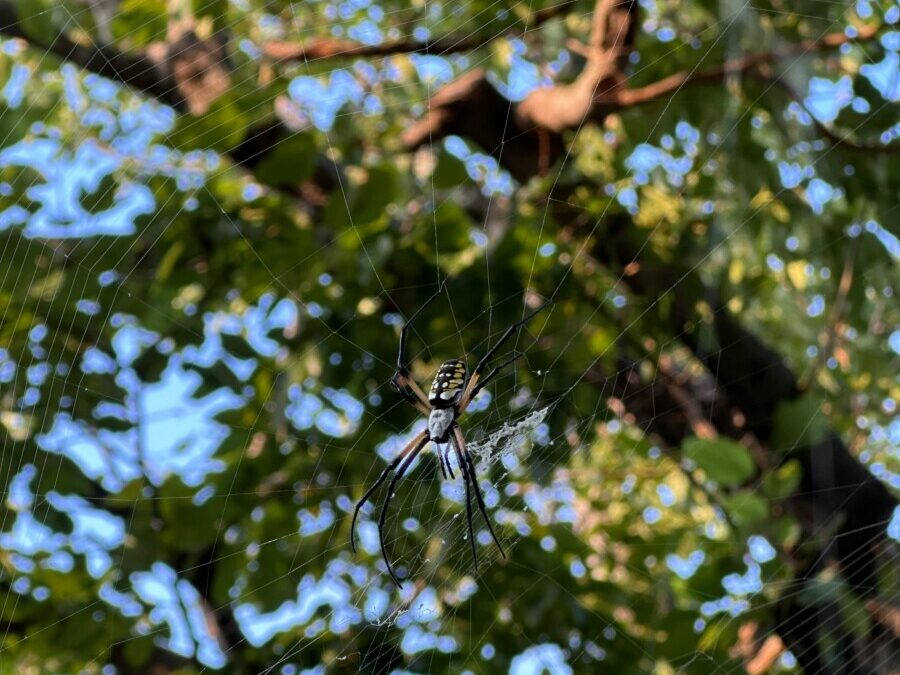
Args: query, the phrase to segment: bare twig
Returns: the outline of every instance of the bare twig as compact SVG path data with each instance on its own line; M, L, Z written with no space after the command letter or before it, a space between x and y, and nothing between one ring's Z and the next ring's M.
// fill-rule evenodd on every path
M834 301L821 340L821 348L815 361L809 370L800 380L800 389L805 389L812 383L831 355L838 336L839 327L843 319L847 298L853 282L855 262L859 248L859 241L857 238L847 250L843 269Z
M558 3L534 12L523 21L521 28L510 29L499 35L448 35L425 41L402 39L385 41L374 45L367 45L348 40L328 38L314 38L299 44L286 41L270 41L263 44L261 48L265 55L282 63L294 61L312 61L339 58L383 57L401 54L416 53L425 53L443 55L476 50L489 44L502 35L509 36L519 35L563 14L576 0L563 0Z
M1 0L0 5L0 33L6 37L22 39L38 48L90 71L128 85L146 93L163 103L180 110L185 107L185 101L179 91L173 73L166 68L165 64L145 53L122 52L109 45L81 44L75 42L62 33L37 37L26 33L21 20L20 10L13 1Z
M828 139L832 145L862 152L888 153L897 152L897 146L883 143L867 143L854 140L847 134L842 135L840 131L819 121L806 105L803 97L783 78L775 77L769 68L764 65L756 71L749 71L748 75L757 78L767 84L775 84L801 107L807 113L816 132Z
M804 40L787 49L775 50L757 53L734 59L713 67L691 71L682 71L642 87L608 91L597 99L597 103L612 103L622 107L630 107L654 101L673 93L688 85L718 82L732 75L749 72L787 57L830 49L852 41L860 42L874 39L879 31L877 25L860 28L853 39L843 32L831 33L818 40Z
M410 151L425 143L432 143L449 135L457 135L471 139L496 158L514 177L523 182L546 171L548 166L565 152L564 131L577 128L585 122L600 123L611 114L670 97L685 87L718 82L737 74L768 78L783 87L787 87L782 78L772 74L771 65L786 57L831 49L852 41L857 43L878 40L878 26L861 27L852 38L843 32L832 33L815 40L806 40L789 47L745 56L708 68L676 73L644 86L632 88L628 86L623 60L633 47L638 5L634 0L598 0L590 44L578 46L577 51L586 57L585 66L574 82L535 90L520 103L511 102L490 85L483 71L474 70L449 83L430 99L426 116L412 125L401 139ZM900 144L862 145L822 125L817 125L822 135L832 142L846 148L864 151L897 152ZM788 94L797 99L797 94L788 90Z

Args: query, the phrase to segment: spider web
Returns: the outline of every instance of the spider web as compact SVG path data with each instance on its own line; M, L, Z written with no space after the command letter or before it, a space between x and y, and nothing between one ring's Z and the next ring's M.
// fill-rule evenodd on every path
M503 565L524 565L514 556L518 543L536 536L550 525L571 522L560 512L572 510L571 495L573 489L565 476L552 477L545 482L531 477L535 466L555 464L556 448L570 436L583 437L584 432L599 423L603 423L611 438L626 442L629 425L617 420L606 421L603 408L605 396L598 396L594 408L577 408L578 415L569 428L549 428L547 423L553 410L544 400L547 395L563 398L569 395L590 369L569 373L570 388L562 392L524 391L515 374L498 381L492 388L491 394L476 402L475 408L484 407L474 429L467 429L470 451L478 460L478 471L492 515L500 527L501 542L512 558L502 564L498 553L484 528L477 530L480 571L474 571L466 540L463 505L465 498L457 466L457 480L443 482L438 495L434 496L434 482L423 465L435 465L433 457L427 452L412 466L402 491L393 502L393 528L386 540L390 551L399 558L395 564L410 581L400 593L394 596L379 559L373 523L369 520L361 523L363 546L370 559L360 583L347 598L311 608L303 604L317 589L308 568L329 557L338 560L344 565L359 565L347 558L343 524L349 510L349 495L358 495L364 487L359 484L329 485L334 503L341 512L335 516L333 525L325 526L335 534L324 540L324 548L312 559L302 558L299 544L295 549L288 574L301 578L297 598L284 598L291 603L295 621L283 630L293 633L293 637L273 651L272 662L262 672L297 672L297 668L312 666L306 655L317 653L317 644L347 630L362 632L367 626L377 630L377 638L386 650L400 638L415 643L406 653L415 654L419 650L437 655L447 651L467 654L466 663L475 668L490 668L491 654L498 648L489 641L491 626L482 627L485 635L480 638L470 631L468 644L459 644L460 633L453 625L466 623L466 614L480 598L494 599L491 589L480 582L486 572ZM165 647L173 651L191 652L205 668L220 668L229 657L228 651L213 646L214 641L203 630L197 589L176 581L187 570L162 564L133 579L134 583L158 591L155 598L150 591L114 598L110 593L74 611L69 617L105 606L113 606L122 616L121 620L135 622L136 635L145 634L157 635ZM501 609L495 622L516 622L522 629L525 640L531 644L527 663L519 662L521 668L545 666L552 671L570 667L584 668L603 660L616 648L617 640L623 640L646 656L651 656L634 638L617 631L614 620L595 610L583 605L582 610L593 618L590 630L573 638L568 645L549 646L542 640L541 631L531 631L522 618L506 616ZM74 246L83 250L77 258L67 242L57 243L48 237L42 238L43 252L50 257L61 256L79 266L77 259L86 260L113 250L113 244L100 238L80 240ZM51 344L67 336L85 346L91 324L114 325L117 302L115 296L108 306L93 314L79 336L74 319L69 327L59 326L37 342ZM558 351L566 338L570 343L579 337L579 331L558 335L537 319L533 326L544 326L525 352L531 356L543 354L553 360L552 352ZM254 261L271 279L271 286L278 296L291 299L310 314L310 306L281 282L278 274L247 240ZM3 469L8 484L42 478L49 463L29 465L21 458ZM457 341L465 353L465 325L460 324L454 305L459 303L451 285L448 292L450 310L456 332L441 341L419 334L425 344L442 345L444 340ZM534 575L534 584L546 583L567 602L579 603L574 580L572 588L565 588L544 569L527 567ZM390 457L423 425L420 420L408 429L396 429L397 433L376 450L383 460ZM39 269L19 267L18 272L27 278L15 278L11 288L27 295L40 289ZM337 668L360 655L358 642L351 638L322 668ZM491 303L479 319L488 321L489 333L495 337L505 326L495 325L494 312L501 304L523 300L516 297L492 297ZM755 587L748 580L748 591L738 595L758 609L777 600L755 601L757 596L771 590L775 582L762 581ZM13 581L4 606L3 615L14 614L21 598L38 590L20 585L18 589ZM280 632L270 634L257 628L245 630L238 643L262 647ZM37 500L54 500L63 509L65 495L28 495L27 484L15 498L22 500L21 514ZM296 530L287 531L267 540L250 544L257 550L304 538L302 524L300 536ZM50 295L52 306L73 306L83 299L82 289L71 286L65 296ZM114 541L107 554L109 561L103 573L113 575L121 565L126 552ZM234 482L222 499L221 513L224 517L230 500L245 500L251 509L256 496L239 493ZM33 360L29 363L17 363L12 387L43 359L41 348L32 349ZM53 376L67 384L72 383L88 397L85 373L73 371ZM707 650L687 649L678 665L685 670L709 657ZM355 460L375 462L372 479L383 467L368 448L358 447L355 442L350 448ZM374 255L360 238L360 243L384 296L391 297L398 289L386 288L378 273ZM716 536L732 537L721 515L714 510L706 520ZM264 613L248 608L241 618L242 627L274 621ZM50 435L58 419L49 412L33 424L40 434ZM64 446L83 442L74 428L62 433L56 452L63 452ZM0 260L16 260L21 239L17 239L9 252L11 238L6 238ZM250 411L256 418L248 427L245 446L251 448L263 411ZM175 501L185 497L164 497L152 492L134 497L134 504L143 501ZM72 148L88 142L96 132L90 126L74 139ZM184 636L184 626L178 626L178 614L189 624L189 645L177 641L179 629ZM223 218L243 238L243 231L233 220L225 206L217 202ZM739 11L723 12L722 24L728 29L741 15ZM129 270L117 269L120 289L140 263L140 259ZM619 458L624 465L635 456L638 443L632 443ZM235 605L265 585L263 581L255 587L240 589ZM155 609L135 617L128 613L134 602ZM347 349L361 358L367 352L363 346L348 340ZM541 544L550 554L556 544L552 535L542 535ZM85 25L85 17L78 13L70 16L71 28L76 29ZM403 527L395 527L406 514L423 513L424 522L403 520ZM299 38L309 33L298 18L291 36ZM623 338L630 327L639 321L641 315L618 331L612 344ZM218 527L216 541L224 547L228 536L227 528ZM489 283L491 279L491 253L488 249L483 257ZM575 456L591 452L583 440L575 443ZM234 474L235 482L243 470L246 453L242 453ZM100 667L108 657L106 651L96 656L90 665ZM551 341L552 347L541 347L538 338L548 336L562 338ZM136 463L152 482L152 470L139 458ZM377 420L386 419L387 409L367 411ZM734 124L723 125L732 131L746 111L736 110ZM439 542L441 546L423 544L419 531L429 532L429 542ZM83 504L68 507L75 513L81 508L85 521L90 514ZM376 391L386 400L391 395L383 382ZM502 173L489 173L486 190L493 179L502 182ZM102 545L82 554L102 557ZM435 256L440 257L437 224L435 220ZM11 536L4 546L14 548L22 543ZM779 588L779 600L792 593L792 588ZM394 354L378 354L375 358L390 363ZM7 318L5 306L3 323L16 323L24 317ZM562 281L543 295L551 298L562 285ZM431 27L434 34L440 34L441 22L438 18ZM88 267L84 274L98 275L106 271ZM17 579L28 579L27 570L17 569ZM121 538L131 535L130 523L125 523ZM570 269L581 259L583 251L576 251ZM18 422L12 417L4 426L13 430ZM741 621L742 612L735 610L730 621ZM850 590L837 590L839 598L849 598ZM488 189L489 210L497 196ZM524 371L540 377L547 373L537 373L526 364ZM159 238L148 245L146 256L158 245ZM114 484L117 477L101 476L100 480ZM229 317L219 317L215 320L227 327ZM732 665L715 663L716 669L728 670ZM430 188L434 201L439 200L433 182ZM343 111L338 115L361 115L359 111ZM539 258L539 243L532 252L534 261ZM341 190L349 213L348 198L343 184ZM571 158L566 157L558 173L571 163ZM2 532L11 531L5 515ZM212 192L204 185L206 196L216 200ZM483 64L469 62L464 68L469 69ZM506 401L517 401L511 413ZM123 481L129 477L127 467L119 467L124 472ZM544 212L540 225L542 231L548 213ZM19 641L25 644L36 636L30 635ZM328 144L332 145L331 132L325 131ZM39 525L47 527L46 511ZM301 437L294 432L288 441L296 441ZM785 667L790 667L790 658L781 659ZM111 641L106 648L110 653L116 645ZM61 98L54 108L68 104ZM194 337L202 341L207 336L194 333ZM573 579L583 577L573 568ZM636 573L648 576L647 570L637 569ZM738 230L734 230L719 245L723 244ZM352 236L359 236L354 226L350 231ZM160 135L168 141L168 134L161 130ZM14 267L5 265L4 275ZM841 28L837 21L829 29ZM434 289L423 289L423 297ZM326 326L331 335L339 332ZM415 308L403 308L408 315ZM673 346L675 339L661 347ZM703 615L698 612L698 621L704 621ZM166 315L167 310L152 308ZM881 564L885 566L892 564L890 559ZM714 151L723 146L724 137ZM548 311L551 315L556 310L551 306ZM861 612L861 608L853 608L851 612ZM31 186L39 185L36 177ZM42 56L37 67L45 62ZM129 401L117 401L124 406ZM280 326L276 317L273 325ZM114 188L104 187L106 193ZM164 416L165 410L155 413ZM354 615L362 614L362 621ZM206 169L214 175L215 169ZM187 199L184 208L190 208ZM174 594L163 593L172 589ZM815 533L825 535L821 529Z

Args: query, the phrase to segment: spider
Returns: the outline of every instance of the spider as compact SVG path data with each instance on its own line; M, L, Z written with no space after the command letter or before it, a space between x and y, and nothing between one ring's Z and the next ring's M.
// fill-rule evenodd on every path
M406 345L409 332L415 320L443 291L443 286L408 319L401 329L396 370L390 382L404 399L428 418L427 428L415 436L385 469L356 505L351 522L350 546L355 553L355 526L359 512L378 487L393 473L379 517L378 528L381 551L390 576L399 589L403 587L394 572L386 551L383 531L388 507L396 486L412 463L429 441L439 446L444 444L443 453L438 446L437 453L443 478L455 479L450 463L449 451L451 445L465 485L468 534L476 571L478 564L472 522L471 491L475 494L477 504L493 540L505 559L506 555L492 527L464 436L457 421L466 409L470 401L507 366L523 355L518 352L492 369L487 376L482 378L482 374L504 343L547 305L543 305L520 321L508 327L496 344L480 359L471 375L468 375L465 361L461 359L448 359L439 367L427 396L410 375Z

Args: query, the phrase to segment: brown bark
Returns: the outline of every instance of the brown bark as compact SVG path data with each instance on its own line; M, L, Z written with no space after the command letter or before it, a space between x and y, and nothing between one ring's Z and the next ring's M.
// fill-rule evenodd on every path
M172 72L163 62L144 53L129 53L120 51L109 45L100 45L76 43L63 33L44 36L32 36L25 31L15 2L5 0L0 3L0 33L8 38L21 39L48 53L55 55L62 60L71 62L87 70L127 85L179 110L183 109L184 100L178 90L177 83Z
M518 105L508 102L488 83L482 71L474 71L450 84L431 99L426 116L409 129L403 138L410 149L455 133L475 141L521 181L543 173L564 151L562 133L586 121L597 123L613 112L669 96L689 85L716 83L735 73L749 73L771 78L765 69L785 55L830 49L850 39L840 32L786 51L759 53L692 73L679 73L643 87L629 89L621 61L633 47L638 4L632 0L617 3L600 0L589 45L584 48L586 67L574 82L537 91ZM740 326L724 307L723 298L678 265L664 263L634 243L630 219L607 219L608 235L590 251L597 260L618 270L627 266L636 272L623 277L635 293L649 299L672 294L674 308L662 318L705 365L717 388L744 417L746 428L765 444L772 442L772 419L778 407L802 394L796 378L776 353ZM831 434L814 446L788 449L767 447L772 466L789 456L798 458L804 466L804 482L794 502L808 531L827 532L829 523L839 527L820 553L809 560L803 578L811 577L829 560L838 560L844 579L862 599L872 600L876 568L876 550L884 535L884 522L897 502L853 457L837 435ZM179 110L201 110L192 104L169 59L120 52L109 46L79 45L64 35L36 37L24 34L14 2L0 0L0 33L25 40L47 52L135 88ZM820 653L814 629L836 621L833 608L812 607L790 598L780 606L784 620L778 629L808 673L835 672ZM252 167L290 133L281 123L270 121L251 131L232 154L237 163ZM669 391L670 406L685 418L681 420L644 412L647 423L676 442L691 426L691 408ZM700 300L712 308L714 319L708 326L696 308ZM564 220L580 238L587 234L576 218ZM863 662L854 647L848 660L854 667ZM323 55L361 56L342 48ZM856 40L875 39L874 31L862 31ZM190 70L189 79L203 75L202 68ZM842 639L854 642L851 634L842 629ZM722 434L727 424L723 420L716 430Z
M817 40L804 41L789 48L747 55L710 68L679 72L647 85L631 88L623 70L624 58L633 47L638 3L625 1L613 6L606 0L599 0L598 15L605 10L609 20L602 32L603 47L590 46L584 51L588 56L585 67L573 83L538 89L519 103L509 102L487 82L484 71L472 71L450 83L431 98L425 117L413 124L402 137L408 149L413 149L452 134L472 138L521 182L545 172L564 152L562 133L588 123L601 123L609 114L666 99L686 87L719 83L731 76L744 73L777 84L794 100L803 101L781 78L773 74L771 66L783 58L830 49L852 41L863 42L877 39L876 27L863 27L853 39L842 32L828 34ZM861 144L816 121L818 130L834 144L863 151L896 152L898 145ZM595 33L602 22L595 22Z
M409 150L450 135L469 137L491 154L520 181L544 172L562 155L564 148L562 132L586 121L600 119L613 110L604 104L596 107L594 100L598 95L619 89L624 79L622 72L625 59L632 48L636 30L638 4L633 0L599 0L592 28L590 44L583 48L586 59L584 68L574 82L536 90L518 104L510 103L488 81L483 70L473 70L446 86L431 98L426 115L403 134L402 140Z
M455 53L473 51L485 46L499 37L521 35L564 13L574 4L575 0L562 0L552 5L534 12L523 22L521 28L508 30L496 35L448 35L425 41L403 39L386 41L376 45L363 45L350 40L318 37L299 44L286 41L271 41L262 45L262 50L265 55L282 63L297 61L307 62L338 58L373 58L412 53L425 53L444 56Z

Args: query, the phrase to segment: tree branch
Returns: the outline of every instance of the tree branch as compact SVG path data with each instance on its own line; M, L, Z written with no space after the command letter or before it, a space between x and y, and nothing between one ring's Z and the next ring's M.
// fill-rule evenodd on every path
M847 300L853 282L856 258L859 252L860 244L859 239L855 239L850 244L846 252L843 269L839 282L837 292L833 302L825 328L820 339L821 347L818 355L809 370L801 379L801 384L804 388L815 381L821 369L825 367L831 355L840 332Z
M458 135L473 139L521 181L542 173L562 154L564 147L561 131L581 123L588 116L598 91L617 88L625 56L631 51L636 31L638 3L634 0L598 0L597 15L592 23L591 46L585 48L589 56L582 72L573 83L535 90L520 103L515 104L506 99L488 82L484 70L473 70L441 89L430 99L426 115L403 134L402 141L411 150L449 135Z
M740 428L756 437L764 445L769 465L775 467L791 458L800 462L802 481L796 493L784 504L797 518L807 538L828 531L827 542L793 551L798 571L798 588L815 583L818 573L833 563L854 595L863 600L873 597L878 587L878 551L885 538L885 526L898 503L895 497L857 460L834 431L827 431L820 440L783 447L776 444L775 421L784 405L797 401L804 393L796 377L778 353L740 325L717 289L706 285L692 267L665 261L645 242L646 234L634 227L628 215L619 213L605 217L604 228L590 245L589 254L601 264L613 270L635 294L649 300L666 299L657 311L667 333L678 338L706 368L716 387L743 417ZM833 672L820 669L822 654L815 640L807 644L811 626L823 626L833 618L831 609L811 604L798 593L790 593L781 601L779 632L807 672ZM639 424L670 442L679 442L689 427L690 416L666 385L657 391L655 382L649 396L622 399ZM592 221L584 219L564 198L553 200L554 221L570 224L565 230L569 239L583 240L594 233ZM847 650L844 666L865 657L865 650ZM728 420L720 416L714 421L719 432L727 428ZM852 635L843 625L841 635L852 642Z
M748 76L755 78L766 84L776 85L790 98L803 108L810 117L812 125L819 134L828 139L832 146L840 147L859 152L874 153L893 153L898 151L898 144L868 143L853 140L849 134L841 135L840 131L826 124L819 121L807 107L801 95L783 78L774 76L770 69L764 63L757 71L752 70L748 71Z
M145 52L126 53L108 45L87 45L74 42L63 33L39 37L25 32L15 2L0 0L0 35L23 40L32 46L89 71L133 88L184 114L201 115L208 109L210 103L229 86L226 46L220 34L204 41L188 30L170 44L158 42ZM274 117L263 121L248 129L242 142L224 153L237 165L252 170L282 141L294 132ZM277 186L280 190L314 207L322 206L321 197L329 192L337 182L339 168L333 160L319 157L311 180L304 184Z
M628 88L622 62L633 46L637 4L629 1L614 4L608 0L598 0L598 14L607 21L594 21L593 40L603 39L605 51L589 46L581 49L589 57L583 70L572 84L561 84L535 90L518 105L506 99L489 84L483 71L475 70L450 83L430 98L427 115L411 126L401 138L410 150L450 135L469 137L497 159L520 182L544 172L564 151L562 132L579 126L586 121L600 123L610 114L665 98L688 86L716 83L741 73L764 77L779 84L794 99L803 101L780 77L774 77L767 67L785 57L830 49L852 41L870 41L878 38L878 29L873 26L863 27L853 39L842 32L831 33L817 40L804 41L790 48L747 55L710 68L676 73L650 84L635 88ZM858 144L816 121L818 130L833 143L849 148L865 151L893 152L898 150L897 145ZM611 57L615 57L615 67L611 67Z
M294 61L318 61L336 58L348 58L385 57L395 55L413 53L425 53L444 56L454 53L471 51L484 47L502 36L511 37L521 35L562 14L574 4L576 0L562 0L556 4L536 11L525 18L522 28L507 30L500 34L486 36L482 34L447 35L424 41L404 39L390 40L375 45L367 45L348 40L328 38L314 38L302 44L298 44L286 41L270 41L262 44L262 51L265 55L282 63Z
M636 23L636 4L627 0L597 0L589 43L583 52L586 56L586 62L580 73L572 83L537 89L516 107L515 114L522 127L534 126L555 133L579 126L586 119L594 104L594 98L598 91L617 88L624 81L622 57L628 54L632 45Z
M858 31L857 35L851 38L843 32L831 33L817 40L805 40L789 48L757 53L734 59L710 68L679 72L651 84L636 88L604 92L596 98L598 103L614 104L622 108L630 107L653 101L674 93L686 85L720 82L728 77L757 69L761 66L772 64L781 59L837 47L849 42L864 42L874 39L878 33L877 26L866 26Z
M177 83L172 73L160 59L151 58L147 53L126 53L107 45L87 45L74 42L63 33L38 37L25 32L16 3L8 0L1 0L0 5L0 34L10 38L18 38L60 58L73 63L87 70L128 85L153 97L161 102L183 111L185 101L178 89Z

